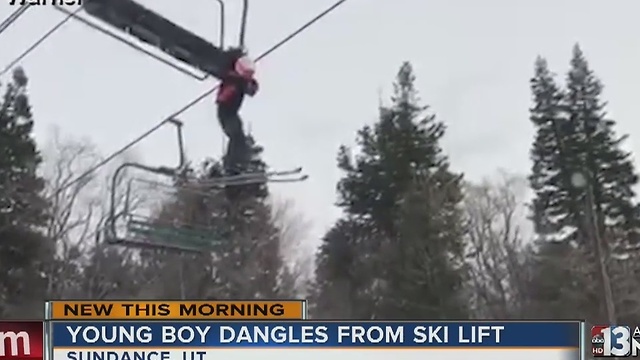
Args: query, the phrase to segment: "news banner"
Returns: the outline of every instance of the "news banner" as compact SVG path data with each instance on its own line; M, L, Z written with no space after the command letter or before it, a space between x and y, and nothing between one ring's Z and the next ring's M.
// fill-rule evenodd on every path
M306 301L53 301L45 303L45 321L0 322L0 359L35 360L215 360L222 359L325 360L337 356L364 356L369 360L419 359L442 360L449 359L526 360L530 359L569 360L597 357L621 357L638 355L640 332L637 327L603 326L588 327L582 321L550 321L538 322L514 321L317 321L308 319Z

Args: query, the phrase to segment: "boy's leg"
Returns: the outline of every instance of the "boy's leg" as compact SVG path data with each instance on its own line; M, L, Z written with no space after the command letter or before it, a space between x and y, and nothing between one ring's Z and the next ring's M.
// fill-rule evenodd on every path
M228 137L229 141L226 154L224 160L224 166L229 174L238 174L246 170L249 156L249 150L247 144L247 140L243 129L242 120L236 112L235 114L224 114L228 116L221 117L221 124L225 133Z
M233 137L238 133L242 133L242 121L238 115L238 110L227 106L218 104L218 122L224 133L230 140Z
M224 163L225 163L225 168L230 175L235 175L243 173L247 170L247 159L246 152L247 154L246 138L242 136L238 136L230 138Z

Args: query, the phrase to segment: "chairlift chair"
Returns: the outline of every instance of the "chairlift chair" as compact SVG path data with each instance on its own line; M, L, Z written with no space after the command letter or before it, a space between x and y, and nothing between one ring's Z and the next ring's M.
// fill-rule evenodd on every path
M215 45L139 4L132 0L85 0L83 6L86 13L96 19L123 33L135 38L140 42L147 44L159 49L173 58L205 74L200 76L194 71L189 72L178 66L169 65L198 79L203 80L210 76L220 79L232 60L224 48L225 30L225 8L223 0L215 0L220 7L219 45ZM78 20L102 32L106 32L112 37L166 64L166 60L146 51L133 41L101 26L76 16ZM248 11L248 0L243 0L243 9L240 32L239 47L243 49ZM62 9L57 10L68 12Z
M292 170L242 174L238 175L217 177L206 181L191 178L186 172L186 161L182 128L183 124L179 120L171 119L165 123L175 126L177 133L177 143L179 159L178 165L174 167L162 166L152 166L131 162L124 163L117 168L112 177L111 181L109 214L104 222L102 235L107 243L137 248L160 249L193 252L212 252L226 241L224 236L214 229L172 221L171 223L162 222L149 216L136 213L131 205L132 201L133 183L145 183L162 187L168 192L174 191L177 187L187 190L200 198L210 196L218 189L230 186L238 186L271 182L276 183L299 182L307 179L307 175L301 175L302 168L297 168ZM127 184L123 205L119 203L118 184L124 171L131 168L169 180L171 180L167 183L154 182L148 179L133 177ZM181 180L181 184L177 185L175 180Z
M168 167L162 166L156 167L130 162L122 164L114 173L112 178L109 214L105 222L103 234L105 241L110 244L139 248L158 249L200 252L213 248L222 242L212 229L200 229L177 223L163 224L147 216L136 214L133 210L131 205L132 199L131 195L132 189L131 185L135 178L128 182L123 204L120 208L118 201L118 183L121 176L126 169L132 168L171 179L175 179L183 175L186 164L184 152L182 130L182 122L172 119L168 122L177 128L179 162L176 167Z

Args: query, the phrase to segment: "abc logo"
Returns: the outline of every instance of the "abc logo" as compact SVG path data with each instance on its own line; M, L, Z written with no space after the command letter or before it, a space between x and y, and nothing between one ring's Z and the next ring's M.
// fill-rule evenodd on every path
M592 355L595 356L604 356L604 349L603 344L604 346L605 341L604 337L600 334L595 334L597 335L592 336L591 343L592 341Z

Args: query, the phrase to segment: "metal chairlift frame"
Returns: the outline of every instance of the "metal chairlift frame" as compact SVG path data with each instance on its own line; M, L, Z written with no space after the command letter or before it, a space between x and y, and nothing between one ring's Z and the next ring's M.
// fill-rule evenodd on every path
M120 42L125 44L138 51L170 67L199 81L207 80L212 74L200 70L196 72L184 67L177 65L171 61L152 52L146 49L142 46L143 42L139 40L137 43L118 33L106 27L90 21L86 18L75 13L59 5L54 5L55 9L96 30ZM217 47L224 52L226 33L226 16L224 0L215 0L220 9L220 13L219 20L220 24L219 31L219 43ZM248 12L249 0L243 0L243 6L239 39L239 48L245 48L246 27ZM83 7L87 4L82 4ZM195 67L189 66L193 69Z
M201 252L212 249L222 242L214 239L216 235L211 233L210 229L188 229L184 226L176 225L171 226L156 224L149 218L133 214L129 207L133 180L129 181L126 188L124 209L118 213L117 204L117 187L120 176L127 169L132 168L175 179L183 174L186 164L186 158L184 154L184 144L182 132L182 123L178 120L172 119L167 122L176 127L178 142L179 161L177 167L168 167L164 166L154 167L132 162L125 163L118 167L113 175L111 183L111 194L109 214L105 221L103 234L105 241L109 244L148 249L159 249L186 252ZM118 224L119 220L125 220L127 229L124 236L118 236ZM129 236L132 232L134 236Z
M132 168L175 179L185 170L186 162L182 129L183 124L178 120L172 119L167 122L176 127L178 143L179 161L177 167L168 167L164 166L154 167L138 163L128 162L121 165L114 172L111 183L111 194L109 214L105 221L103 234L105 241L109 244L139 248L173 250L200 252L215 245L216 241L197 241L199 240L185 242L175 241L168 241L166 237L153 239L158 232L167 231L172 232L176 237L183 236L191 237L187 234L181 234L181 227L169 228L154 224L148 219L132 214L129 207L131 188L131 181L127 185L124 209L118 213L117 204L117 186L121 175L127 169ZM142 239L126 236L118 236L118 221L124 218L128 228L133 225L149 228L149 233Z
M118 211L118 182L124 171L131 168L173 179L185 180L182 187L192 192L207 195L214 189L219 189L228 186L237 186L254 184L299 182L307 179L308 175L301 175L302 168L282 171L274 171L262 173L251 173L219 177L204 181L190 181L185 171L187 163L184 149L183 126L182 122L176 119L170 119L166 123L175 126L177 135L177 141L179 160L176 167L160 166L155 167L133 162L128 162L121 165L115 170L111 180L110 205L109 213L104 223L102 235L107 243L138 248L158 249L193 252L213 251L223 241L214 239L221 234L215 234L209 229L188 229L182 224L171 226L156 224L150 219L133 214L129 206L131 196L132 180L128 182L125 194L125 203L123 211ZM142 239L126 236L118 236L118 224L119 220L125 220L127 227L127 232L149 232ZM138 182L167 187L167 184L136 178ZM163 238L153 238L159 232L164 232ZM166 235L174 235L176 239L168 240ZM138 226L135 231L131 231L131 226ZM145 231L142 227L149 228Z

